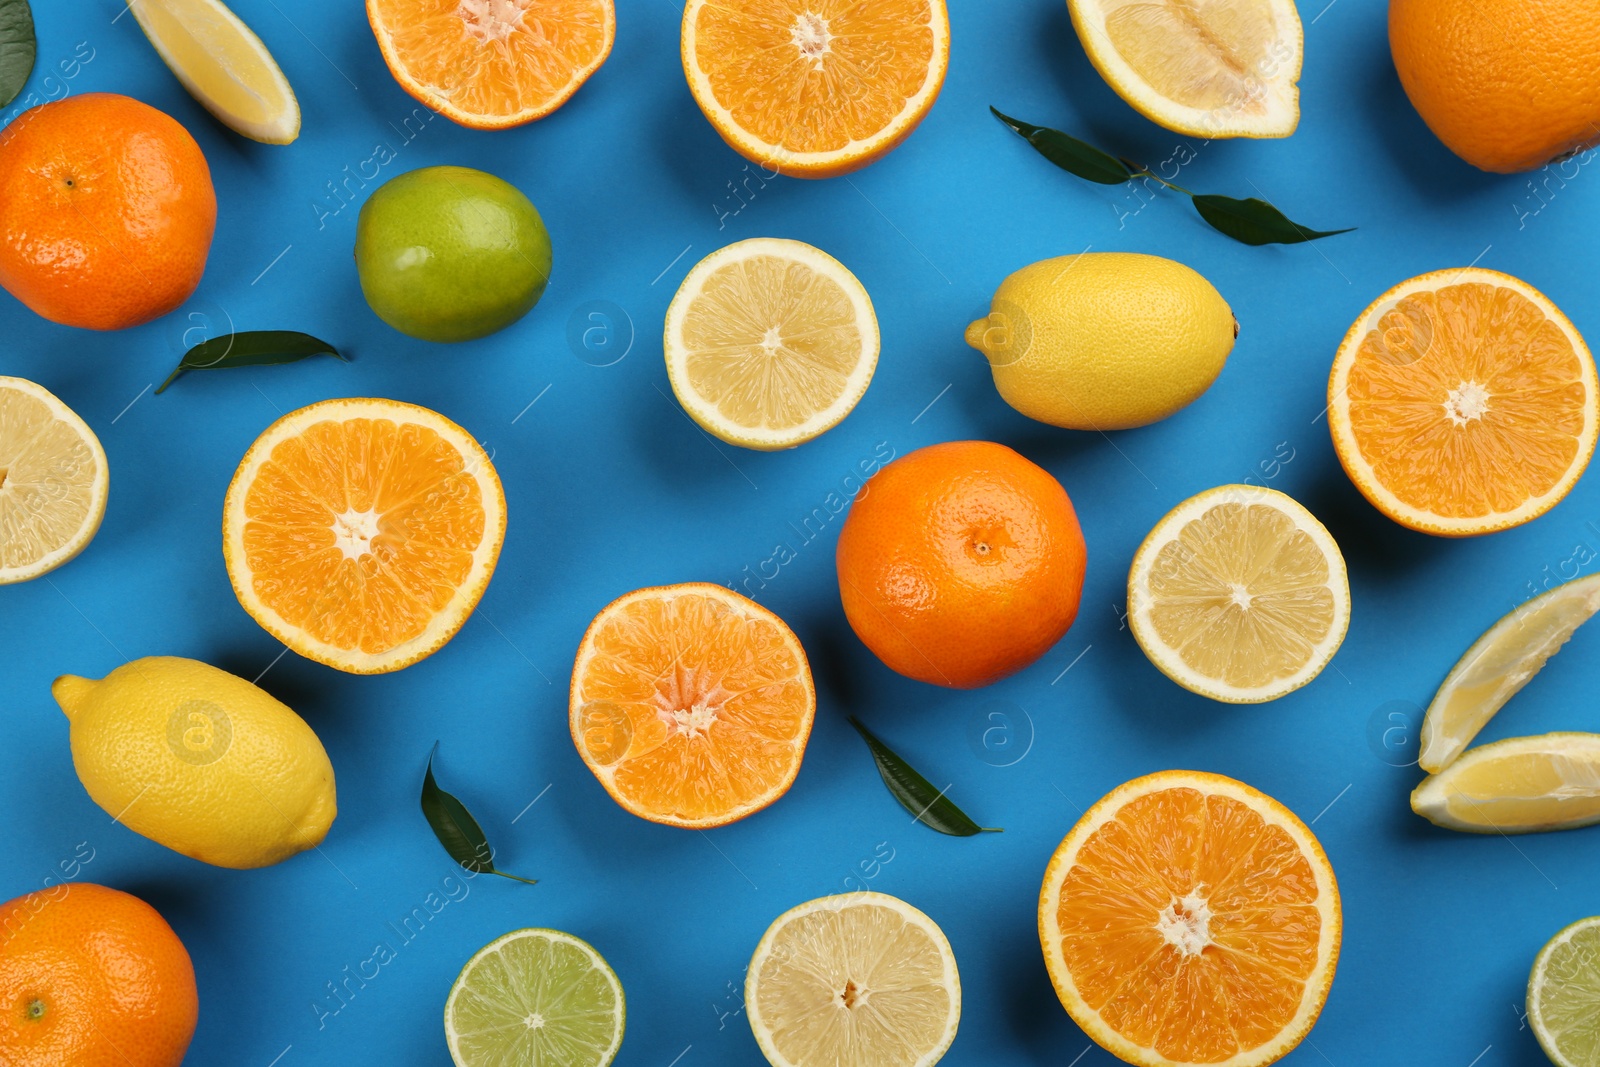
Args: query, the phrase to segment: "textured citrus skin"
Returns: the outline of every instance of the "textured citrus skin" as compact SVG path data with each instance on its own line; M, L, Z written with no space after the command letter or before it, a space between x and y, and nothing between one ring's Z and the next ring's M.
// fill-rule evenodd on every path
M1409 99L1431 130L1458 156L1485 171L1509 173L1537 168L1600 142L1600 65L1594 58L1600 36L1600 5L1591 0L1541 0L1537 3L1487 3L1482 0L1390 0L1388 33L1395 66Z
M1003 445L978 440L932 445L895 460L872 477L853 506L841 532L836 554L843 610L857 635L889 668L917 680L953 688L975 688L992 683L1033 663L1062 638L1076 617L1085 570L1086 544L1066 490L1047 472Z
M196 981L189 955L172 929L152 907L131 894L89 883L70 883L41 890L0 905L0 1062L7 1067L179 1067L193 1035L199 1014Z
M193 293L201 280L215 228L217 206L208 166L198 144L180 124L166 114L126 96L93 92L45 104L22 114L0 134L0 285L37 313L54 322L97 330L114 330L139 325L176 309Z

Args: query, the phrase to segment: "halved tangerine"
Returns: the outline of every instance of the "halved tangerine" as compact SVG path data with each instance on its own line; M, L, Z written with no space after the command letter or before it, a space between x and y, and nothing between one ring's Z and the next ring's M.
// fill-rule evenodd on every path
M570 727L579 755L615 800L628 811L654 822L692 828L720 826L757 812L787 792L798 773L816 710L815 690L805 652L789 627L769 610L721 586L702 582L641 589L614 601L594 619L579 646L570 686Z
M1045 961L1059 997L1073 1019L1094 1041L1126 1062L1152 1067L1198 1064L1256 1067L1274 1062L1294 1048L1313 1027L1332 983L1341 940L1341 905L1332 867L1311 831L1283 805L1244 783L1208 772L1164 771L1127 782L1093 805L1057 848L1045 873L1039 908L1039 926Z
M226 493L223 555L240 604L266 629L301 655L347 672L367 674L397 670L436 652L457 632L480 600L494 569L505 534L506 514L503 489L486 453L464 429L429 409L381 398L322 401L286 415L267 429L245 455Z

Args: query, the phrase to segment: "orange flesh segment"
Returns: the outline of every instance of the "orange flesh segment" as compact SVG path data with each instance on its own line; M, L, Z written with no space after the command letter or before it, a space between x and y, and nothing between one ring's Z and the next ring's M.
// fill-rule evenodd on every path
M1469 518L1510 511L1553 490L1576 462L1589 399L1580 357L1566 332L1535 303L1512 288L1472 282L1408 294L1381 316L1359 345L1347 384L1351 432L1379 482L1409 507L1448 518Z
M1057 913L1064 957L1081 997L1113 1030L1175 1062L1216 1063L1269 1042L1293 1020L1317 963L1321 922L1315 873L1292 837L1238 800L1175 787L1133 799L1086 840L1063 883Z
M934 12L928 0L877 0L869 4L854 0L740 0L730 4L706 4L697 15L694 63L707 79L717 102L731 113L733 124L766 145L796 153L829 153L880 134L926 86L935 55Z
M601 60L609 46L613 16L609 0L376 0L373 9L393 51L404 67L404 74L422 91L470 115L490 117L547 112L564 100Z
M314 422L297 436L278 443L256 473L245 498L244 553L255 594L289 624L336 648L373 654L385 652L421 635L470 577L475 550L485 537L486 516L480 488L457 449L431 428L380 419Z
M592 656L582 666L577 689L585 708L579 740L590 762L605 769L617 794L645 811L686 820L712 819L759 805L793 778L809 731L812 697L809 673L789 635L770 619L742 614L723 601L700 593L630 600L596 625Z

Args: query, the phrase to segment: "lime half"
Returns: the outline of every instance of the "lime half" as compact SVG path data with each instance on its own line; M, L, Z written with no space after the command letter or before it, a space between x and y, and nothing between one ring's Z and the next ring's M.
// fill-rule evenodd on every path
M625 999L618 977L593 947L572 935L548 929L523 929L504 935L474 954L456 978L445 1007L445 1033L456 1067L604 1067L612 1062L624 1037Z
M1530 977L1527 1000L1528 1019L1540 1044L1551 1061L1561 1067L1600 1067L1600 916L1579 920L1558 933L1537 955Z

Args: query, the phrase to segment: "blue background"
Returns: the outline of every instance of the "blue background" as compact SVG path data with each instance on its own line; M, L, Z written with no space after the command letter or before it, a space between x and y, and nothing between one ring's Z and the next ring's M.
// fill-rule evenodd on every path
M1409 728L1454 660L1483 629L1544 584L1589 568L1600 545L1600 484L1593 475L1535 524L1455 543L1403 531L1365 504L1338 468L1321 415L1332 352L1368 301L1406 276L1476 262L1526 278L1600 339L1600 273L1593 270L1600 170L1569 164L1568 177L1483 175L1447 153L1407 104L1389 60L1382 2L1308 3L1301 128L1289 140L1197 143L1139 118L1093 72L1057 0L954 1L950 74L936 108L902 148L849 179L741 184L756 170L724 145L695 107L679 69L677 2L622 0L611 59L556 115L511 132L472 132L421 110L392 80L354 0L236 0L298 89L305 132L291 148L260 146L228 133L186 95L115 0L36 3L40 60L28 90L42 98L100 90L128 93L178 117L207 151L221 204L216 243L201 290L179 314L117 335L57 328L0 295L1 372L40 381L81 413L103 440L114 477L104 528L81 558L44 579L0 590L0 700L9 756L0 775L0 899L69 874L142 894L166 915L192 952L202 995L191 1065L449 1064L439 1017L452 977L477 947L517 926L552 925L591 940L615 966L629 994L624 1067L760 1063L739 997L748 955L770 920L797 902L864 884L909 899L943 925L960 961L966 1009L949 1065L1113 1063L1060 1010L1039 955L1034 908L1046 858L1083 809L1124 779L1163 768L1207 768L1252 782L1313 823L1338 873L1345 906L1344 954L1322 1020L1290 1064L1542 1064L1519 1014L1532 955L1564 923L1600 910L1595 831L1509 839L1440 832L1410 813ZM510 499L506 549L479 611L440 654L399 674L355 678L288 654L235 603L218 548L223 492L245 448L279 414L328 397L368 395L425 403L467 427L491 450ZM1082 614L1066 638L1031 669L981 692L945 691L899 678L866 653L842 619L832 561L840 517L808 544L795 530L873 452L964 438L1001 440L1052 471L1077 503L1091 554ZM623 813L579 762L566 731L570 658L596 610L644 584L735 579L788 543L797 556L755 595L793 625L813 660L821 703L806 763L791 793L757 817L705 834L655 826ZM49 681L155 653L195 657L254 679L305 716L326 743L338 775L339 816L323 848L267 870L235 873L188 861L114 824L77 782ZM1310 687L1263 707L1226 707L1183 692L1150 666L1121 622L1131 552L1160 515L1193 492L1249 477L1289 492L1324 519L1348 555L1355 614L1342 652ZM1036 259L1084 251L1139 250L1183 260L1215 282L1243 326L1226 371L1203 399L1160 425L1104 437L1030 423L1005 405L961 333L1005 275ZM692 263L731 240L767 235L806 239L841 258L873 294L885 343L875 383L843 425L799 450L769 456L711 442L672 400L657 341L666 305ZM438 347L396 334L365 307L351 258L356 209L377 184L406 170L445 162L488 169L527 191L552 231L556 270L542 303L522 323L482 342ZM1248 249L1207 229L1180 198L1089 185L1053 169L987 114L988 104L1156 165L1187 144L1181 185L1271 200L1304 225L1358 231L1303 247ZM507 869L543 880L536 888L482 876L402 945L392 929L453 872L416 807L425 756L440 740L439 778L477 813ZM161 397L151 393L190 342L227 329L306 329L356 357L187 376ZM952 840L914 824L883 789L847 714L857 713L998 835ZM1485 737L1594 725L1596 626L1549 666ZM327 993L385 941L397 955L342 1006Z

